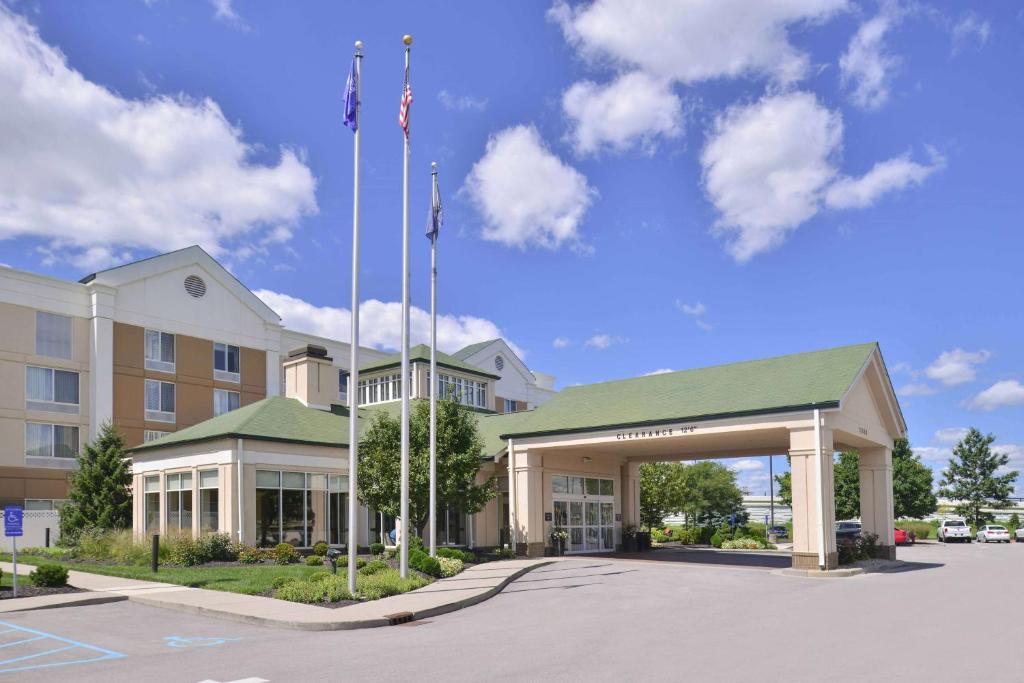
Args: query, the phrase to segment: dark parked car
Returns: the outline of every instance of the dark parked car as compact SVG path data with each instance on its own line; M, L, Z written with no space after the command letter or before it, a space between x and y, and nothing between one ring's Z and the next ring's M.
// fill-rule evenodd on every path
M845 540L855 540L861 533L862 527L860 522L852 521L841 521L835 523L835 533L837 542L841 542Z
M768 529L768 534L775 534L779 538L784 538L788 537L788 532L786 526L773 526Z

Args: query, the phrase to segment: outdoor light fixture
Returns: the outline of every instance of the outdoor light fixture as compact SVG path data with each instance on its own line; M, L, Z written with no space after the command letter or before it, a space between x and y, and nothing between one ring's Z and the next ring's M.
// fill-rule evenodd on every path
M584 456L582 459L582 462L585 463L590 463L592 460L592 458L588 456Z

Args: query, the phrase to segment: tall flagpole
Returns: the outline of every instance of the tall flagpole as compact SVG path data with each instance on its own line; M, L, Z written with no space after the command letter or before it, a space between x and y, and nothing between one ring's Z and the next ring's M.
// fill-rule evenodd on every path
M410 382L409 374L410 278L409 255L409 163L410 147L407 123L403 143L403 237L401 363L401 453L400 532L401 543L400 552L400 575L403 579L408 577L408 561L410 540L408 519L409 511L409 400ZM405 35L402 42L406 45L405 57L406 88L408 88L408 79L410 60L411 35Z
M430 400L429 470L429 512L430 556L436 556L436 533L437 529L436 518L437 503L436 496L436 431L437 385L438 387L436 360L436 283L437 278L436 255L437 230L434 201L438 194L437 163L432 161L432 194L431 221L432 225L431 250L431 318L430 341L430 379L428 383Z
M348 385L349 413L348 522L348 566L347 575L349 592L354 595L356 591L357 563L357 532L356 519L358 511L357 490L358 468L358 404L359 360L358 356L359 340L359 226L360 210L359 197L361 128L359 124L360 113L361 67L363 42L356 40L354 58L355 120L354 147L353 223L351 333L350 346L350 369Z

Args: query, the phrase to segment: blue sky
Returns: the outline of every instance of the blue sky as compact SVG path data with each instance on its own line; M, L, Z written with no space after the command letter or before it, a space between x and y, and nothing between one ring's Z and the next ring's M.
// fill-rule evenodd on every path
M400 290L401 132L396 122L402 74L402 33L413 33L412 200L414 304L428 306L428 241L421 236L428 206L430 161L438 161L447 218L440 250L441 341L448 350L501 333L521 350L530 367L557 375L561 386L873 340L880 341L916 446L931 466L941 466L959 429L972 425L994 433L1017 467L1024 465L1022 320L1012 306L1021 299L1020 179L1024 13L1013 3L800 1L788 3L688 2L342 3L178 2L0 2L0 263L66 278L192 243L201 243L297 328L344 338L348 325L353 135L341 125L341 103L354 40L363 39L363 338L384 349L396 345ZM754 492L767 480L763 461L740 464L742 481ZM414 342L425 334L425 316L414 316Z

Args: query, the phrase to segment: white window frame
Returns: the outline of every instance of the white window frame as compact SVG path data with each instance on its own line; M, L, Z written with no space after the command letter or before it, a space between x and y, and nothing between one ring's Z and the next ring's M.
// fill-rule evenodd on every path
M195 491L196 485L194 473L190 470L176 472L165 473L164 478L164 525L168 533L176 531L191 534L193 527L196 511L196 498ZM177 505L178 525L176 529L172 528L170 522L170 498L172 493L177 493ZM184 513L184 495L187 491L190 495L191 508L190 512L191 518L187 528L182 525L182 517ZM183 485L182 479L187 476L189 480L187 485Z
M170 431L153 430L146 429L144 432L144 439L143 443L147 443L163 437L171 433Z
M231 344L224 342L215 342L213 346L213 358L214 380L236 383L240 383L241 350L240 346ZM238 372L234 372L227 370L229 354L232 348L237 350L238 366ZM218 369L216 365L217 359L217 351L218 347L222 347L224 351L225 365L225 369Z
M509 413L518 412L517 407L517 401L514 399L510 399L506 398L503 399L504 403L504 412Z
M222 415L237 409L241 407L240 400L240 392L237 391L215 388L214 393L213 405L214 407L214 417ZM228 410L221 412L217 411L218 401L217 399L218 393L229 395L228 404ZM232 395L237 398L235 399L236 406L232 408L230 397Z
M68 503L68 499L52 499L26 498L24 501L24 508L27 512L29 510L42 511L56 511ZM39 504L46 504L46 506L42 506Z
M176 373L176 335L151 328L146 328L144 334L144 365L146 369L160 372L171 373ZM158 353L158 358L150 358L146 355L149 348L146 337L151 334L157 335L159 352ZM175 360L170 362L161 360L165 335L170 337L171 341L171 346L173 350L172 355Z
M27 421L25 424L25 446L24 450L26 459L35 458L47 458L62 461L73 461L79 454L81 450L81 428L77 425L72 425L48 423L33 421ZM49 427L49 450L48 454L39 455L29 453L29 443L28 432L31 425ZM70 456L58 456L55 454L56 440L56 430L58 427L66 429L71 429L75 431L76 437L76 448L74 453Z
M144 386L144 405L145 419L149 421L175 423L176 421L176 411L170 411L151 409L146 404L148 393ZM161 408L163 408L162 400L163 396L162 386L166 384L171 385L174 389L174 397L175 409L177 400L175 383L166 381L146 378L145 385L147 388L150 382L155 383L159 385L158 394Z
M81 374L76 371L32 365L26 365L26 409L71 414L80 414L81 389ZM74 403L63 402L52 399L37 399L29 397L29 369L41 370L49 373L50 395L56 398L56 372L63 372L76 375L78 379L78 394Z
M35 340L35 352L37 356L59 358L71 360L74 354L74 343L75 339L74 328L74 323L72 317L46 311L36 310L36 317ZM67 345L68 351L67 355L56 355L47 353L43 353L40 349L39 328L39 321L41 316L48 316L61 319L67 321L68 333L68 341Z

